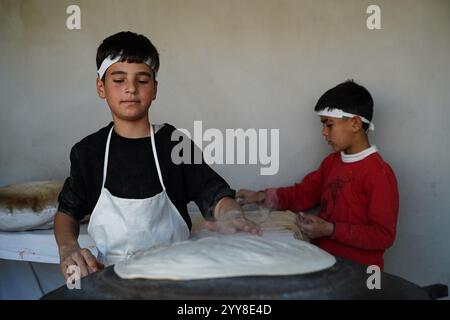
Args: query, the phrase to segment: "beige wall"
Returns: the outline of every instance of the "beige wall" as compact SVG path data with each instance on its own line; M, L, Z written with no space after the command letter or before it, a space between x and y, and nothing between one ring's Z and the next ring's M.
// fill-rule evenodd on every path
M258 165L220 165L214 166L235 188L246 187L258 188L291 184L316 167L329 150L321 139L319 121L312 111L317 98L327 89L351 77L372 91L375 102L375 122L377 129L372 135L372 140L396 172L400 187L401 207L397 242L386 255L386 270L422 285L438 282L450 284L450 252L449 247L450 213L450 115L450 0L363 1L359 0L200 0L122 1L0 0L0 184L41 179L62 179L68 176L70 147L77 141L110 121L108 109L95 93L95 51L102 39L120 30L131 30L149 36L161 53L161 67L159 75L159 95L151 110L153 122L169 122L178 127L191 128L194 120L203 120L203 128L280 128L280 172L274 176L260 176ZM366 9L369 4L378 4L382 11L382 30L369 31L366 27ZM82 29L73 31L66 29L66 6L77 3L81 8Z

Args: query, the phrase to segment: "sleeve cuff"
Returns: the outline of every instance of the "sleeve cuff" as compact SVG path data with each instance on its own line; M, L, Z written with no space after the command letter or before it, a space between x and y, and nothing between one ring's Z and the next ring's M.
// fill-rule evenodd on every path
M338 240L342 239L342 238L345 233L345 228L344 224L337 222L333 222L334 226L334 230L332 236L331 234L331 239Z
M217 194L216 194L212 203L209 207L205 208L200 208L200 210L205 218L210 218L214 216L214 209L217 204L222 198L227 197L235 198L235 190L228 188L220 190Z
M79 221L80 221L87 215L83 214L77 214L72 212L66 208L65 208L59 204L57 211L58 209L58 211L70 216Z
M272 209L277 209L279 205L278 204L279 201L276 188L271 188L263 190L265 194L264 206L265 206Z

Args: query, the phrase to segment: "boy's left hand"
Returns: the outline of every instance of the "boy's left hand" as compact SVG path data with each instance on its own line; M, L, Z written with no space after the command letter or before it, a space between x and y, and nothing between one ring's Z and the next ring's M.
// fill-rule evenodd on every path
M300 229L303 234L307 235L311 239L313 239L332 235L334 231L334 226L332 223L328 222L323 219L316 216L302 213L301 213L296 217L296 222Z
M245 218L244 212L240 206L233 198L229 197L224 197L217 203L214 209L214 215L215 221L205 221L205 227L212 231L216 231L225 234L229 234L241 231L261 235L261 230L256 224L249 220Z
M230 234L238 232L248 232L248 233L261 235L262 233L260 228L253 222L245 218L243 212L239 210L233 210L225 213L219 217L216 217L216 221L205 221L205 227L212 231L216 231L223 234Z

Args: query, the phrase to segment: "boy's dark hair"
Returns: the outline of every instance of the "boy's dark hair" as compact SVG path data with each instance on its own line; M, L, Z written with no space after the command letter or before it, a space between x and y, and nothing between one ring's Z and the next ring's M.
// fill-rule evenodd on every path
M331 109L340 109L346 112L362 116L372 122L373 114L373 100L368 90L362 86L359 85L352 80L348 80L327 91L320 97L314 109L317 112L323 110L327 107ZM363 122L363 128L366 132L369 128L369 124Z
M121 53L122 59L121 57L120 62L138 63L142 63L148 59L151 61L151 69L155 72L154 77L159 68L159 54L156 48L149 39L142 35L128 31L126 32L119 32L105 39L98 48L96 58L97 71L99 69L104 59L109 56L113 59Z

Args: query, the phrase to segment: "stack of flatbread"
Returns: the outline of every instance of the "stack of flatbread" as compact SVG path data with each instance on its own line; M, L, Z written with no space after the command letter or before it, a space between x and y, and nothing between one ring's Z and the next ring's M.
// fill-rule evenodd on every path
M54 215L56 214L58 203L57 199L62 187L62 181L38 181L25 183L8 185L0 188L0 231L21 231L37 229L45 229L52 228Z

